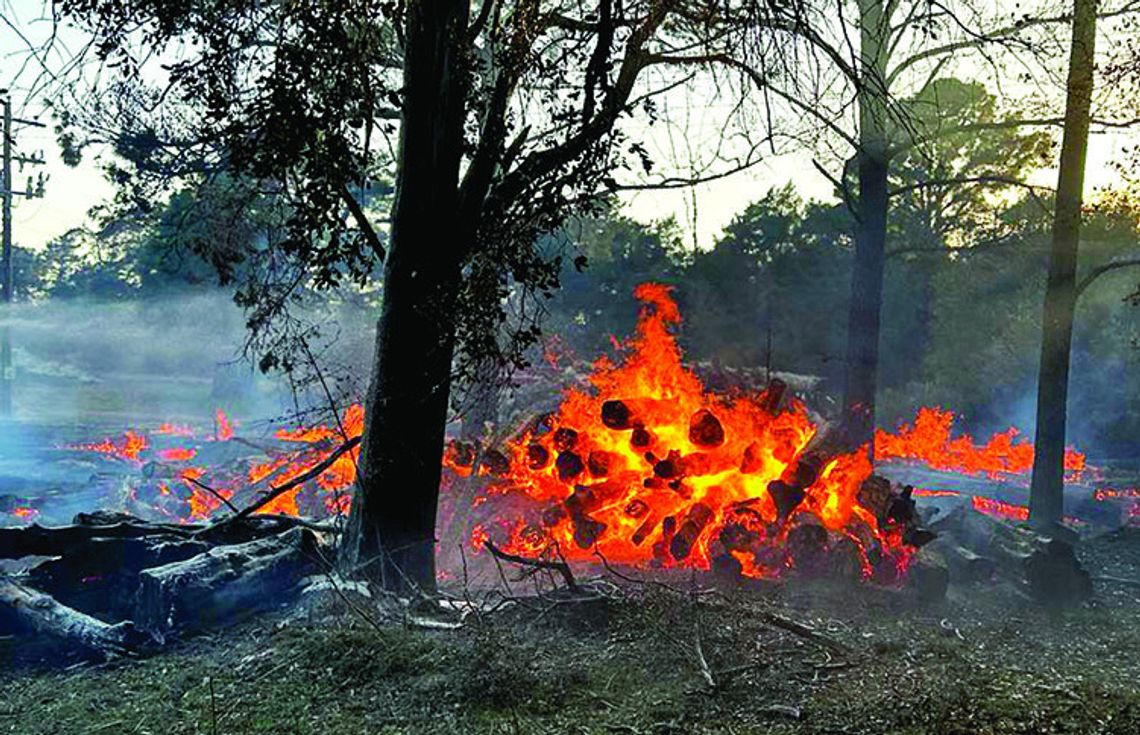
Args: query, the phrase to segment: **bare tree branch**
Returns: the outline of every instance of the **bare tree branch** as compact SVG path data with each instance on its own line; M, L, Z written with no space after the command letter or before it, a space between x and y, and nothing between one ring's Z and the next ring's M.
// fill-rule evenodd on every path
M1094 268L1086 274L1076 286L1076 294L1078 298L1083 294L1086 289L1090 286L1099 278L1107 273L1120 269L1131 267L1140 266L1140 255L1115 259Z

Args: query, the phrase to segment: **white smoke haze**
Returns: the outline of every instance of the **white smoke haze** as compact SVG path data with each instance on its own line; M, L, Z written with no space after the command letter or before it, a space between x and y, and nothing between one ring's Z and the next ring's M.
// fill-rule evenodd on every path
M194 427L201 437L215 431L215 411L221 409L236 423L238 435L252 439L267 438L277 426L327 417L329 402L323 386L313 381L297 390L291 379L279 373L263 374L241 355L248 336L244 314L225 291L125 301L60 300L13 304L0 325L8 327L13 350L13 410L11 418L0 421L0 514L22 504L37 508L40 522L68 522L75 512L107 507L109 486L140 470L67 448L71 445L122 437L126 429L151 431L166 422ZM342 404L360 396L371 356L374 319L364 308L342 305L301 316L321 325L321 335L313 344L334 402ZM309 372L303 359L298 360L301 373Z

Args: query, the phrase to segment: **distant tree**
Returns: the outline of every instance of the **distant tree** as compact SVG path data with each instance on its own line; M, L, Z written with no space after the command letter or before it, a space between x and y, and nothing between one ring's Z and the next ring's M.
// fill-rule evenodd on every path
M643 225L619 213L615 207L606 212L574 218L556 234L547 238L544 246L551 249L569 249L587 259L585 268L576 267L572 259L564 259L559 294L549 303L552 314L548 329L586 357L612 347L609 336L632 334L638 307L633 295L634 286L646 281L679 282L684 256L680 230L672 219Z
M712 250L693 254L680 288L687 316L685 338L694 354L711 357L730 364L769 365L775 369L825 372L836 366L843 333L841 320L835 318L845 310L846 300L843 293L850 266L851 219L842 207L802 201L790 185L773 189L733 218Z
M869 446L874 425L886 264L891 173L900 158L940 137L1032 126L1059 126L1062 121L1058 116L1026 113L959 125L942 115L927 115L928 125L914 119L904 100L925 97L937 81L953 76L961 61L967 58L985 72L1000 70L1002 63L1016 56L1030 78L1046 69L1059 44L1049 31L1066 23L1066 14L1012 12L969 1L931 5L928 1L853 0L811 3L789 10L781 27L796 52L784 50L782 58L795 60L790 74L773 73L763 47L750 61L735 65L787 121L785 135L820 152L817 168L830 179L851 208L856 225L848 318L845 385L845 427L849 444ZM1115 17L1135 11L1135 4L1123 1L1103 10L1101 15ZM911 186L944 188L952 182L929 178ZM990 181L995 189L1007 188L1012 182ZM972 178L970 184L984 183L984 178ZM953 108L939 106L942 114Z

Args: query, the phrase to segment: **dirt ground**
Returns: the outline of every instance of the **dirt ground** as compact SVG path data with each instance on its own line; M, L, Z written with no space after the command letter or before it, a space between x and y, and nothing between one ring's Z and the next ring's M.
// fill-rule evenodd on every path
M946 601L925 605L903 591L828 586L797 579L768 589L709 593L613 580L610 600L588 605L520 605L468 618L458 630L427 630L397 622L373 627L349 609L268 616L227 631L189 640L146 660L0 672L0 733L208 733L333 733L935 733L951 735L1033 733L1140 734L1140 587L1118 580L1140 580L1140 530L1128 529L1087 542L1081 551L1096 576L1118 579L1098 582L1096 600L1078 609L1046 610L1002 585L954 588ZM780 626L788 619L811 629L792 632Z

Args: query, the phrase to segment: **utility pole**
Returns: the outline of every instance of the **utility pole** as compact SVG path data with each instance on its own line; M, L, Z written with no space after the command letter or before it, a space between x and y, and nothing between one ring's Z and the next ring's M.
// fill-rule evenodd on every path
M12 163L42 165L43 157L28 157L14 155L14 125L45 127L42 123L13 117L10 98L6 89L0 89L3 108L3 187L0 191L2 199L2 251L0 255L0 298L3 302L4 313L0 319L0 417L10 417L12 413L12 388L14 373L9 319L11 315L9 306L13 300L14 290L14 277L12 231L12 202L14 195L29 198L43 197L45 180L41 171L35 189L30 176L24 191L16 191L13 184Z

